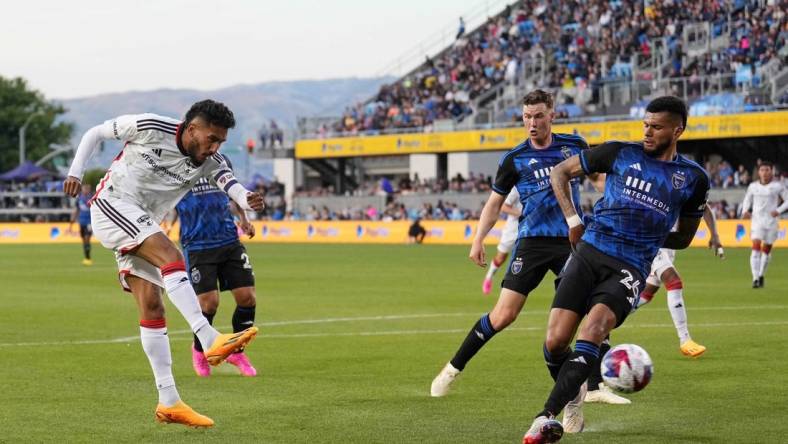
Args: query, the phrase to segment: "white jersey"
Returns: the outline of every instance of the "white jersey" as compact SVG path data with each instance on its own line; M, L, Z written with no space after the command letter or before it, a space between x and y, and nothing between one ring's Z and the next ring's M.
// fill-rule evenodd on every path
M520 196L518 191L516 187L513 187L512 189L505 199L504 204L511 206L518 214L522 214L523 208L522 202L520 200ZM519 216L514 216L508 213L507 218L507 222L513 220L519 224Z
M69 175L81 179L83 165L100 140L117 139L125 142L124 148L114 161L97 188L95 197L102 198L111 197L132 202L144 210L158 224L166 215L201 178L205 178L230 195L229 189L238 184L230 168L219 153L209 157L200 165L195 165L189 156L182 151L178 144L177 135L181 121L152 114L120 116L90 130L82 140ZM238 202L246 208L245 202Z
M762 227L770 227L778 225L778 217L772 217L771 212L776 211L780 214L788 209L788 190L780 181L773 180L767 184L762 184L759 182L754 182L749 185L742 205L742 211L750 211L752 214L752 225ZM782 204L778 205L781 198Z

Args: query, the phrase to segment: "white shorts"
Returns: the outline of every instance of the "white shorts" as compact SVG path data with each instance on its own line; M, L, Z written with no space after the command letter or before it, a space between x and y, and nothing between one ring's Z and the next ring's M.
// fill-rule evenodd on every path
M124 290L131 291L124 277L131 275L144 279L163 288L163 282L159 268L140 257L127 253L135 249L147 238L154 234L163 232L161 228L145 211L135 204L118 199L110 198L97 198L91 204L91 218L94 236L101 242L103 246L114 251L119 273L119 279Z
M518 229L519 223L516 218L507 218L506 224L502 232L497 248L499 252L507 254L511 252L516 242L518 235Z
M661 276L667 269L674 267L673 263L675 258L675 250L660 248L652 263L651 270L649 275L646 280L647 283L653 285L658 286L662 285Z
M759 240L766 244L772 245L777 240L778 234L779 225L769 225L751 224L751 240Z

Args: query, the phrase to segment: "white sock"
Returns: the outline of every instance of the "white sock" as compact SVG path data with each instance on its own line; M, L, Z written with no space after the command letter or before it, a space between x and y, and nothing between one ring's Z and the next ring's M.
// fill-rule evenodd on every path
M152 328L140 326L140 332L142 347L149 361L153 371L157 388L159 393L159 403L165 406L170 407L180 400L172 373L172 360L169 340L166 327L156 328ZM163 318L160 323L164 324Z
M495 260L494 259L491 263L486 275L485 279L492 279L493 276L499 268L501 264L496 264Z
M761 256L760 266L759 273L759 277L763 277L764 276L769 263L770 262L771 254L763 253Z
M758 250L752 250L750 259L752 276L753 276L753 281L758 279L760 275L761 259L761 252Z
M670 290L667 291L667 304L676 330L682 344L691 339L688 331L686 310L684 305L683 294L683 289L679 288L680 289Z
M191 329L198 338L204 350L208 350L211 346L216 338L220 333L212 327L202 313L196 294L185 271L185 267L181 261L180 263L166 265L162 267L162 276L169 299L173 303L189 324Z

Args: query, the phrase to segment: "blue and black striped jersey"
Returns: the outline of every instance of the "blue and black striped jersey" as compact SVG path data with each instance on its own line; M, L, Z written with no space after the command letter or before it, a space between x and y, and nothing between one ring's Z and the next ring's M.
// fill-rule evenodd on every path
M228 245L238 241L239 237L233 216L230 210L230 198L218 188L208 178L201 178L176 206L180 222L180 239L183 249L194 251L210 249ZM221 156L224 161L232 168L228 158Z
M679 155L670 161L657 160L647 155L639 143L609 142L580 154L581 166L585 173L607 173L603 197L595 204L592 220L588 225L582 239L609 256L615 257L637 268L643 277L647 276L651 263L679 217L700 218L703 214L709 188L709 179L705 171L698 164Z
M493 189L498 194L507 195L513 187L517 187L523 207L519 227L518 238L529 237L568 237L568 228L564 216L558 204L550 183L550 173L554 166L566 159L589 147L582 137L568 134L552 134L552 142L549 147L542 149L533 148L529 138L501 158ZM582 216L582 212L580 208L579 179L573 179L570 184L577 213Z

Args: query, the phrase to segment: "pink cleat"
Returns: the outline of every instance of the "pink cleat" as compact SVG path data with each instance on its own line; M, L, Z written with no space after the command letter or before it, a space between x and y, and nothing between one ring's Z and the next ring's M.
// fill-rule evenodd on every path
M237 367L243 376L252 377L256 376L257 372L250 362L247 356L243 352L239 352L230 355L225 361Z
M195 349L193 344L192 346L192 355L193 367L197 375L201 377L206 377L210 376L211 372L210 365L203 352Z
M492 284L492 279L488 278L487 278L483 280L482 290L484 294L489 294L491 291L493 283Z

